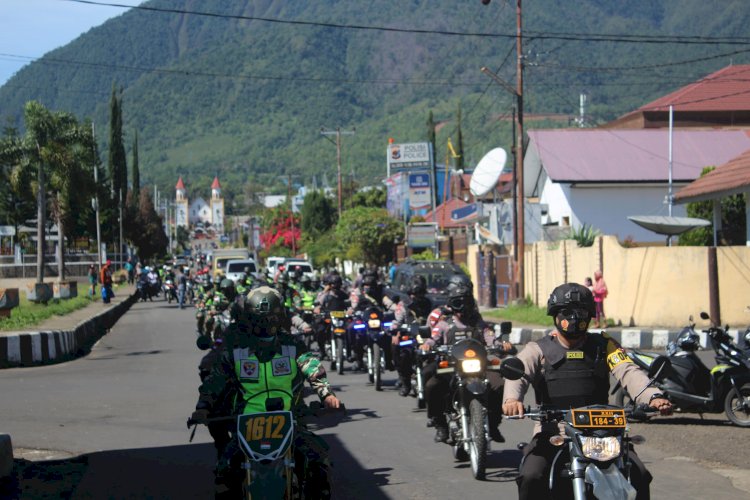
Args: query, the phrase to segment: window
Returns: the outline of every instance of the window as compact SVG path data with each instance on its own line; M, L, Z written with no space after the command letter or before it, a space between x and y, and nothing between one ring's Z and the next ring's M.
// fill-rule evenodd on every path
M568 216L563 216L562 219L562 226L570 226L570 217Z

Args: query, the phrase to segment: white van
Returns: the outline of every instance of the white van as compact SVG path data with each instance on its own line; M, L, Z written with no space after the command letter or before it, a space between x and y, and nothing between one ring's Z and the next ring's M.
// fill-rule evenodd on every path
M249 268L249 274L253 274L257 272L257 266L254 259L232 259L227 262L225 271L226 278L230 279L236 283L240 277L245 271L245 267Z

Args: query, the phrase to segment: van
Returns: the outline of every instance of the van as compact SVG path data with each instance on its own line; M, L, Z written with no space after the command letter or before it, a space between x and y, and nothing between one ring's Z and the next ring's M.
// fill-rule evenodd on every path
M312 278L314 273L314 270L312 266L309 262L303 260L289 259L282 263L285 267L285 271L291 274L297 267L306 275Z
M257 266L254 259L234 259L227 262L225 276L235 282L237 282L242 274L245 273L245 268L248 267L248 275L253 274L257 272Z
M233 248L229 249L216 249L212 251L212 275L215 279L220 274L226 274L226 265L231 260L246 260L250 258L249 251L245 248Z

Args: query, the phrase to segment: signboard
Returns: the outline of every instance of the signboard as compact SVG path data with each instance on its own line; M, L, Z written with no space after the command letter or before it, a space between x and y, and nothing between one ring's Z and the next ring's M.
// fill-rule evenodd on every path
M387 159L389 171L404 169L429 168L431 164L430 143L424 142L422 143L390 144L387 151Z
M454 222L460 222L463 220L473 218L477 213L477 203L473 204L470 204L466 206L456 209L451 212L451 220Z
M412 210L417 210L431 208L431 205L430 174L426 173L409 174L409 208Z
M436 242L437 225L434 223L416 223L408 225L407 238L407 243L409 247L415 248L434 247Z
M0 236L14 236L16 235L16 231L14 226L0 226Z

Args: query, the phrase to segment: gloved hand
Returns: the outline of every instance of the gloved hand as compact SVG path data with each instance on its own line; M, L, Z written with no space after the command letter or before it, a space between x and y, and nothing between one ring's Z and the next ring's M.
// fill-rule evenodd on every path
M193 412L190 419L198 423L206 423L207 419L208 419L209 411L206 409L198 409Z

